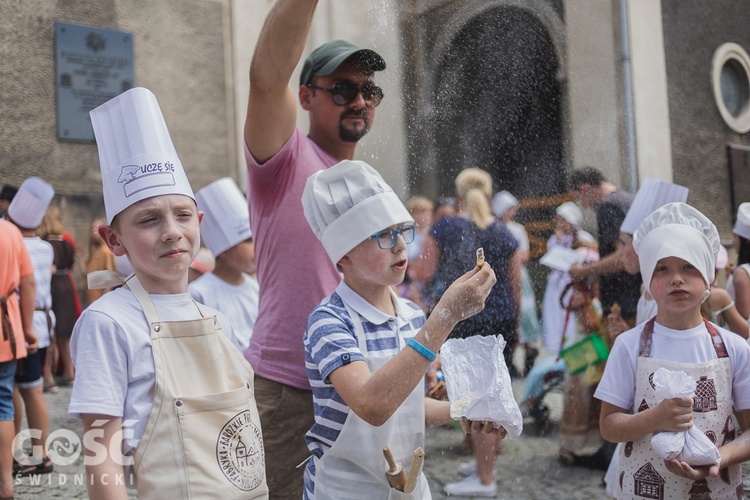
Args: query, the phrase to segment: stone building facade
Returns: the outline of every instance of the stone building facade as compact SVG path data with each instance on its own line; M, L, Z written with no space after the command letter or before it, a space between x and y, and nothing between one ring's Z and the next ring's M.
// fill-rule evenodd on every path
M729 41L750 52L750 1L726 0L382 0L366 2L320 0L306 52L325 41L340 37L379 51L388 62L388 69L377 76L386 93L371 134L364 139L357 156L377 166L402 197L415 192L432 196L452 194L452 177L465 166L480 166L492 171L498 189L511 189L522 201L565 193L567 172L585 165L597 166L616 184L634 191L645 176L675 181L690 187L690 202L715 220L724 240L731 239L732 213L726 143L750 146L747 133L727 125L718 103L728 102L739 121L750 109L748 69L739 56L715 70L711 66L717 50ZM87 222L103 211L96 145L58 139L56 131L54 23L58 21L130 32L134 41L135 85L148 87L157 95L178 152L195 190L221 176L231 176L244 186L243 129L249 59L271 0L75 0L3 0L0 4L0 83L0 116L4 117L0 137L0 183L19 184L28 175L39 175L54 185L71 231L85 244ZM305 112L299 113L301 128L306 129ZM718 92L711 73L718 71Z

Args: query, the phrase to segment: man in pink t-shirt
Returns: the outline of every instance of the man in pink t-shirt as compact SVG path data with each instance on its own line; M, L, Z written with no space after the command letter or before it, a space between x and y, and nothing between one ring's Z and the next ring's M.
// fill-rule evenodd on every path
M383 93L374 83L374 73L385 69L384 59L372 50L362 49L342 40L326 43L311 53L302 70L298 94L302 108L309 112L310 129L307 137L296 126L297 102L289 81L304 49L316 4L307 0L278 0L269 12L257 43L250 70L250 90L245 132L250 214L254 236L260 293L259 312L250 346L245 354L255 370L255 395L260 414L266 457L266 473L271 496L277 498L300 498L303 490L303 468L295 467L309 456L304 438L305 432L314 424L313 403L305 367L303 337L309 313L319 302L333 291L340 281L340 276L307 223L303 213L301 197L306 180L312 173L329 167L342 160L353 158L358 140L367 133Z

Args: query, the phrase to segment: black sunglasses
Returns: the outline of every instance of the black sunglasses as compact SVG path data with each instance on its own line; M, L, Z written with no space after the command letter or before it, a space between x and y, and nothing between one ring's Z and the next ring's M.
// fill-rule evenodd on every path
M349 81L343 81L334 84L331 88L326 88L310 83L305 85L306 87L326 92L330 94L333 102L339 106L344 106L349 104L354 101L357 96L360 92L367 105L374 107L378 106L384 96L382 89L371 82L367 81L360 86L353 82Z

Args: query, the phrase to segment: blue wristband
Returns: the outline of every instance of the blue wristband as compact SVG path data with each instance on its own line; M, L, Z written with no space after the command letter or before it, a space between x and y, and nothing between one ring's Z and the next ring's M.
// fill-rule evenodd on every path
M435 360L437 355L431 351L426 347L419 342L413 337L408 339L407 344L410 347L429 361L431 362Z

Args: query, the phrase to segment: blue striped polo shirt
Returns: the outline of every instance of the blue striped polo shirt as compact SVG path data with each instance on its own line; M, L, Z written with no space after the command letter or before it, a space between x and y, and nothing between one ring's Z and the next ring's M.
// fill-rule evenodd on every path
M396 355L405 345L406 341L417 333L426 321L425 315L417 305L392 293L396 309L396 318L377 309L354 291L342 280L333 294L326 298L310 313L304 338L306 371L312 388L315 418L315 423L306 435L306 441L311 454L320 458L337 440L349 412L349 408L337 392L329 379L330 374L339 367L354 361L364 361L364 356L359 348L355 327L344 303L360 315L360 319L370 355L389 357ZM313 498L315 467L311 459L307 464L305 475L305 498ZM396 332L401 334L401 342Z

